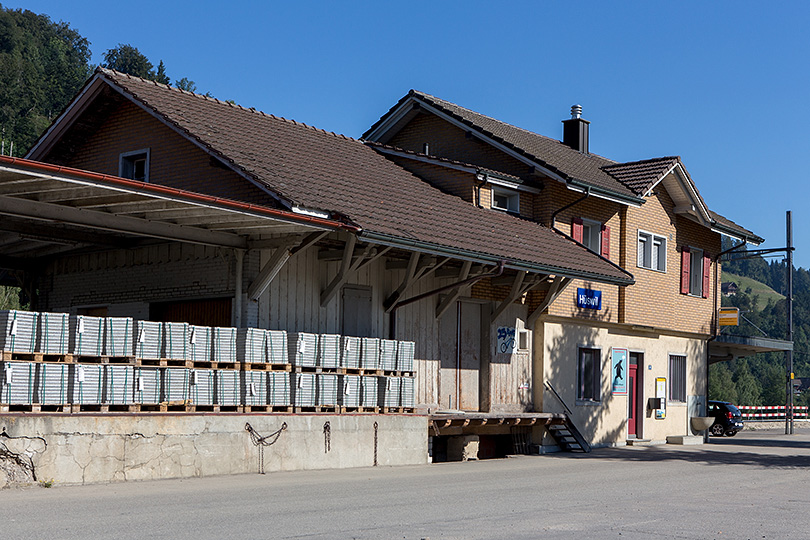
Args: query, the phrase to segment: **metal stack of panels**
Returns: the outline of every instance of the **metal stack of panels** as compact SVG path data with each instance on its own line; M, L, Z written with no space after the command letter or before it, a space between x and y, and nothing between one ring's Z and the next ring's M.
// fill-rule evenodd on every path
M212 359L212 328L203 326L189 325L189 343L188 347L189 355L189 359L196 362L210 362Z
M133 340L133 336L134 322L132 318L126 317L108 317L104 319L105 332L104 339L104 354L110 356L132 356L134 351Z
M164 322L164 327L163 358L174 359L189 359L189 324L184 322Z
M241 391L243 405L248 406L260 406L267 405L268 373L263 371L243 371L241 379L242 386Z
M164 368L163 373L162 396L162 401L166 401L175 402L189 399L189 370L182 368Z
M217 404L223 406L236 406L242 404L240 398L241 389L240 386L240 372L235 370L217 370ZM248 373L262 373L260 372L245 372Z
M104 403L105 393L105 366L101 364L85 365L79 364L74 367L74 378L71 403L78 404L96 405Z
M394 340L380 339L380 369L392 371L398 369L396 368L397 354L397 341Z
M284 331L272 330L266 330L267 356L267 362L271 364L288 364L290 361L288 350L288 344L287 333Z
M104 332L104 320L101 318L82 315L70 316L69 322L70 334L69 353L84 356L100 356L103 354Z
M397 354L397 365L396 370L401 371L409 372L413 371L413 367L415 352L415 343L411 341L401 341L398 343Z
M294 385L293 392L294 405L300 407L314 407L316 404L316 375L313 373L293 373Z
M237 329L230 327L215 327L211 329L212 335L212 344L213 360L217 362L234 363L238 361L237 352Z
M11 404L21 404L28 405L32 404L35 396L36 368L36 364L24 362L6 362L0 364L2 367L0 374L2 381L0 381L0 403Z
M211 369L195 369L190 371L189 376L189 385L188 392L189 398L194 405L213 405L215 401L215 372ZM232 372L238 375L237 371Z
M38 313L18 310L0 310L0 350L24 353L31 353L35 352L36 344Z
M341 367L352 368L360 368L361 343L361 338L348 336L343 336L341 339Z
M314 367L316 364L318 335L307 333L288 333L288 344L290 363L295 366L303 366Z
M372 370L380 369L380 338L362 338L361 357L361 367L365 369L374 369Z
M381 407L398 407L400 402L400 377L379 377L379 393L378 400Z
M290 373L286 372L268 372L267 387L267 404L274 406L287 406L291 405L291 380Z
M361 407L361 384L359 375L343 375L342 379L340 401L340 405L347 407Z
M39 333L37 351L46 354L52 354L61 355L68 354L70 339L70 316L66 313L46 313L39 313Z
M106 365L106 380L107 390L106 403L114 405L123 405L133 403L133 389L135 386L135 368L128 366ZM137 391L135 395L137 398Z
M378 407L378 402L379 388L378 377L374 376L361 376L361 401L360 406L365 407Z
M328 334L320 334L318 340L318 358L317 362L319 366L330 368L337 368L340 364L340 335Z
M134 370L134 403L141 404L158 404L161 400L161 368L137 367Z
M163 344L163 338L164 324L160 322L146 321L137 320L134 325L134 333L133 337L134 347L134 353L137 358L156 359L161 358L161 348Z
M72 389L72 373L74 365L61 363L43 363L38 365L39 374L38 375L39 383L38 387L39 403L60 405L69 403L70 394Z
M317 396L316 403L320 406L337 406L338 404L339 393L338 376L337 374L317 374Z
M250 328L241 328L237 330L236 339L237 360L248 363L265 363L267 360L267 331L262 329Z
M415 379L412 377L401 377L400 400L400 404L402 407L413 408L415 405Z

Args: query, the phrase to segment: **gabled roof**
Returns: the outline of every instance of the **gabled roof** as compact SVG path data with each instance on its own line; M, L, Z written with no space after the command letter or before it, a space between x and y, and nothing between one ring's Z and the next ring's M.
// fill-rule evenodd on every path
M362 135L366 138L385 144L397 127L421 110L425 109L464 129L490 141L504 150L535 164L550 176L581 190L589 189L593 195L636 206L641 204L654 186L665 179L665 186L680 206L679 213L689 216L699 223L721 233L757 244L763 242L762 238L709 210L679 157L665 157L625 163L619 163L597 155L574 150L560 141L517 127L417 90L412 90L402 98L368 130Z
M106 84L242 175L271 192L295 210L338 217L361 228L360 236L374 242L482 262L507 260L506 267L628 285L634 281L630 274L560 234L536 223L498 212L477 208L454 196L443 193L400 167L360 141L260 112L109 70L99 69L89 86ZM64 133L80 111L68 108L34 149L48 147L51 134ZM93 90L87 87L76 101Z
M445 115L467 129L498 142L514 152L547 170L550 175L580 187L589 187L629 203L640 204L640 200L636 193L604 171L603 167L611 165L615 162L595 154L583 153L573 149L559 141L503 122L422 92L412 90L375 123L362 137L380 141L380 136L391 121L411 110L414 104L431 108Z

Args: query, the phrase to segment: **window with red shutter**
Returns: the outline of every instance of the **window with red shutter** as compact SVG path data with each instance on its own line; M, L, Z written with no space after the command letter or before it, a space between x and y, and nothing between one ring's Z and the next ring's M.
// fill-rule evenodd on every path
M610 257L610 227L602 224L601 231L601 255L607 259L611 258Z
M582 243L583 241L583 222L581 218L573 218L572 223L572 236L575 241Z
M681 294L689 294L690 286L690 265L691 259L690 250L686 245L682 249L682 258L681 281Z
M703 254L702 277L702 298L709 298L710 282L711 262L711 258L708 253L704 252Z

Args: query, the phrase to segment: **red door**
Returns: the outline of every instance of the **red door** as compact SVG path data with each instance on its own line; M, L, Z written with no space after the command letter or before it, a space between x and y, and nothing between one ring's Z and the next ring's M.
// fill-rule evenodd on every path
M638 396L636 380L637 382L637 364L630 364L628 371L628 436L633 437L637 437Z

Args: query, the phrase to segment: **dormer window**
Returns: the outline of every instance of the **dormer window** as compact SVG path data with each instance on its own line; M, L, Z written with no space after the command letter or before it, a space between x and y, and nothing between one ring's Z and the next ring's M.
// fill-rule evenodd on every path
M120 154L119 159L119 177L145 182L149 182L149 149L144 149Z
M492 188L492 197L491 208L501 210L513 213L519 213L519 195L517 192L506 189L498 188Z

